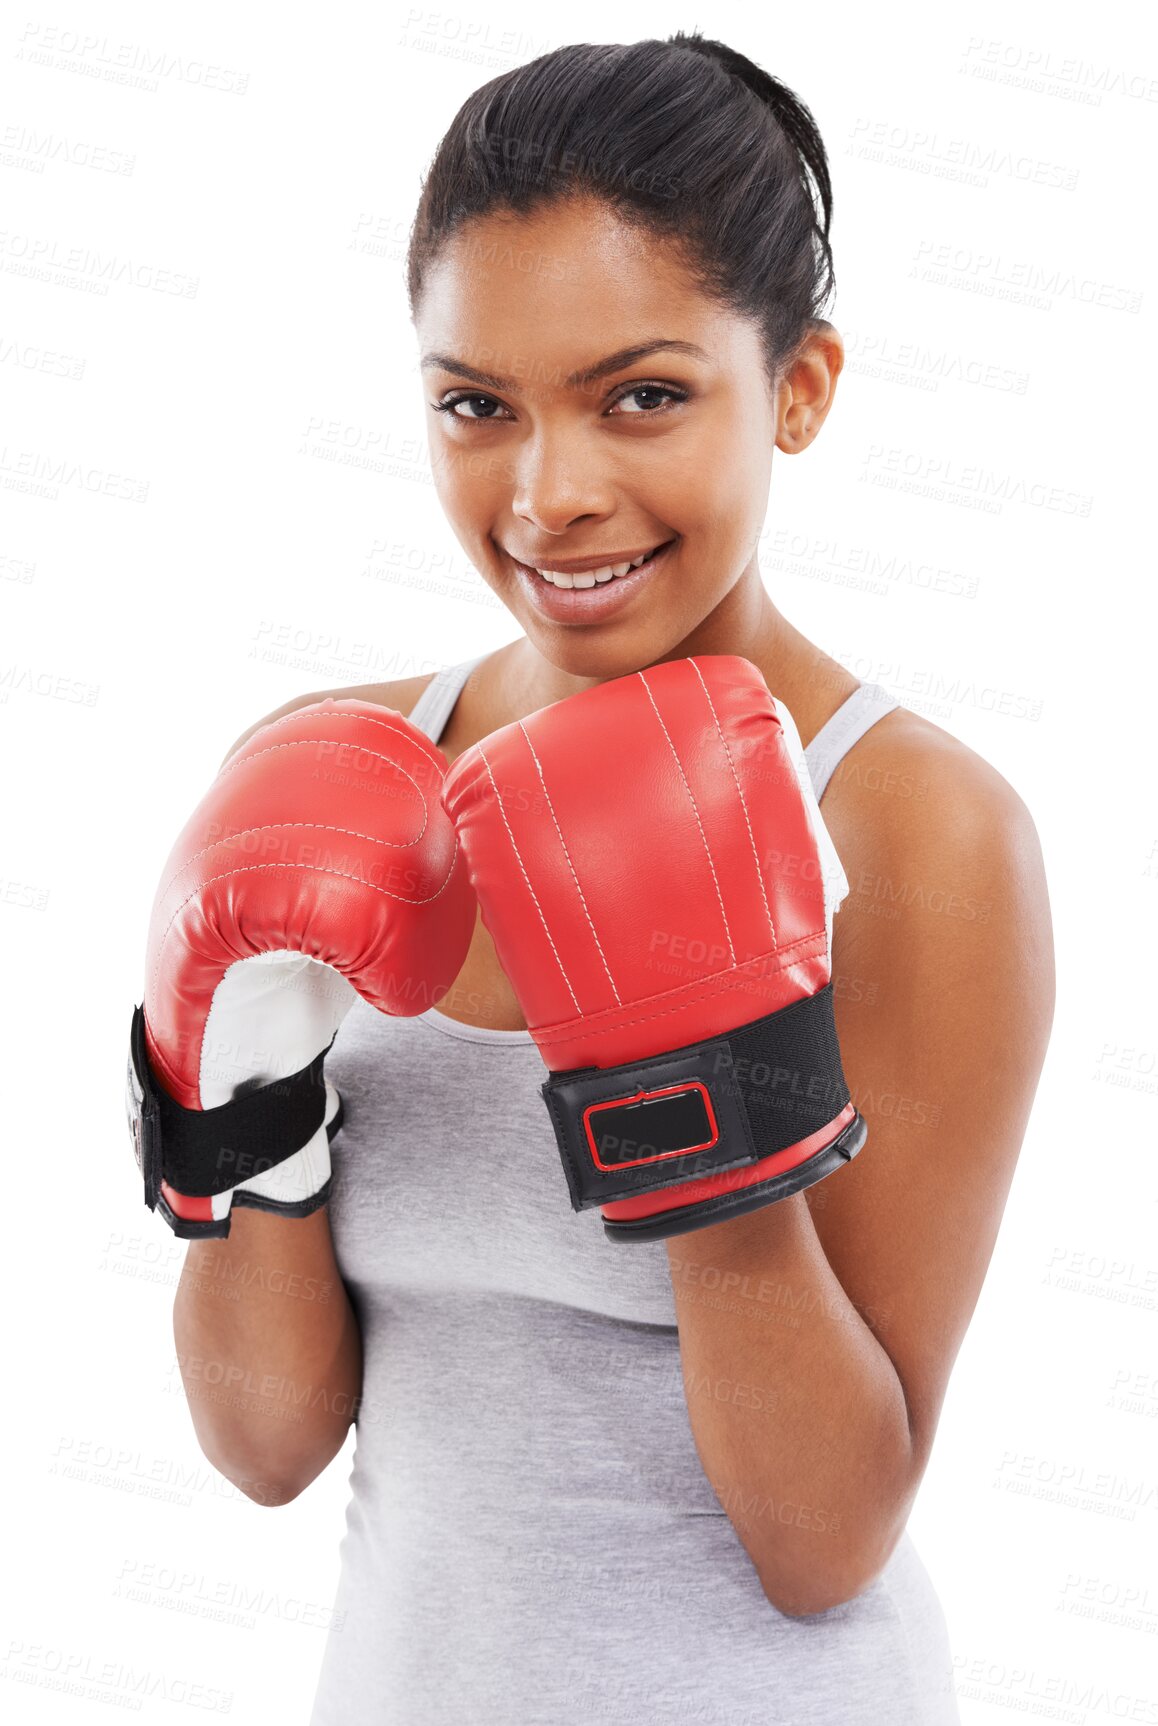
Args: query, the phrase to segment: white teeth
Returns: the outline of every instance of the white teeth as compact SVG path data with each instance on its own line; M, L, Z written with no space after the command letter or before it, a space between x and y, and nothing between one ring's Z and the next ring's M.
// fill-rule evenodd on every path
M546 570L536 570L538 574L555 586L565 589L577 588L584 589L626 575L628 571L640 567L652 553L647 552L630 561L574 575Z

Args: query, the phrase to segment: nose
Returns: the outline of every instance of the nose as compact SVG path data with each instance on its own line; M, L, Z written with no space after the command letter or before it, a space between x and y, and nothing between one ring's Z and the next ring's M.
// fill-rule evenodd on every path
M581 447L582 439L539 430L513 457L512 513L544 534L562 534L578 522L607 519L614 511L614 491L606 458L594 449Z

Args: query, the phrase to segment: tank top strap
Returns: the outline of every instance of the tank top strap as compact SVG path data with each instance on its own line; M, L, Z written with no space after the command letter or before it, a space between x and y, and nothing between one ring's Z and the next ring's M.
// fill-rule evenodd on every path
M827 721L805 749L805 757L811 776L818 804L835 768L852 747L877 721L903 704L878 683L860 684Z
M864 683L851 693L842 705L825 723L804 751L818 804L833 773L843 757L876 721L902 704L878 683ZM442 667L421 692L408 717L411 723L437 744L451 712L471 672L488 655L482 654Z
M488 655L484 653L470 659L445 666L436 672L419 696L408 717L412 725L429 737L432 742L438 743L452 710L471 672Z

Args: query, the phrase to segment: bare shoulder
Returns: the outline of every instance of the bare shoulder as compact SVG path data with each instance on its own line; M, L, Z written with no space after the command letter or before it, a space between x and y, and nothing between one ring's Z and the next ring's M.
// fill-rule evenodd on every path
M823 800L823 817L849 874L851 896L853 883L850 865L859 869L908 858L935 865L941 858L952 870L983 867L986 858L1018 856L1028 866L1041 859L1033 815L1016 789L990 762L952 734L906 708L898 708L880 718L835 767Z
M821 810L848 877L849 890L834 927L833 964L868 964L880 974L909 968L923 952L930 963L971 969L970 986L981 983L990 944L1014 943L1030 965L1045 1017L1053 1015L1052 925L1044 859L1035 820L1023 797L995 766L959 739L907 709L895 709L872 726L834 769Z
M227 760L261 727L302 707L327 699L358 699L384 706L405 715L410 713L422 691L436 673L431 672L408 678L379 683L336 687L311 691L292 698L259 719L242 733L229 748L223 760Z

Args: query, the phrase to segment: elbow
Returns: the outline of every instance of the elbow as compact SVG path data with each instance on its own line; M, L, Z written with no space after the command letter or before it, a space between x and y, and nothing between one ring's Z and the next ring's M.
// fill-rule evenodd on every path
M805 1568L798 1558L787 1557L782 1544L770 1554L766 1548L756 1566L765 1597L778 1612L790 1618L810 1618L850 1605L873 1588L888 1566L905 1531L924 1463L918 1468L910 1465L901 1485L891 1489L880 1484L872 1512L856 1517L834 1517L827 1526L835 1538L819 1564L814 1550L811 1565Z
M340 1453L353 1421L311 1433L280 1432L261 1444L248 1441L248 1435L215 1431L205 1423L195 1426L199 1448L206 1461L242 1495L258 1506L273 1508L287 1504L298 1498Z
M790 1592L786 1590L782 1579L778 1579L774 1588L763 1585L765 1596L778 1613L791 1619L809 1619L823 1615L850 1603L867 1590L876 1578L875 1574L866 1580L852 1582L831 1580L827 1586L821 1586L817 1578L809 1578L807 1584Z
M239 1491L253 1503L263 1507L277 1507L290 1503L304 1491L309 1482L305 1481L293 1484L289 1484L241 1478L234 1481Z
M242 1458L214 1453L202 1443L201 1449L210 1465L242 1495L258 1506L272 1508L287 1504L299 1497L320 1470L291 1476L276 1472L252 1458Z
M781 1569L774 1577L759 1572L762 1589L767 1600L783 1616L798 1619L812 1618L850 1604L871 1589L883 1572L899 1538L898 1534L887 1546L870 1553L849 1554L839 1566L833 1565L805 1576L786 1577Z
M805 1574L785 1574L783 1566L776 1572L758 1570L759 1581L769 1604L785 1617L807 1619L848 1606L871 1589L891 1558L903 1530L903 1525L870 1552L847 1552L838 1560Z

